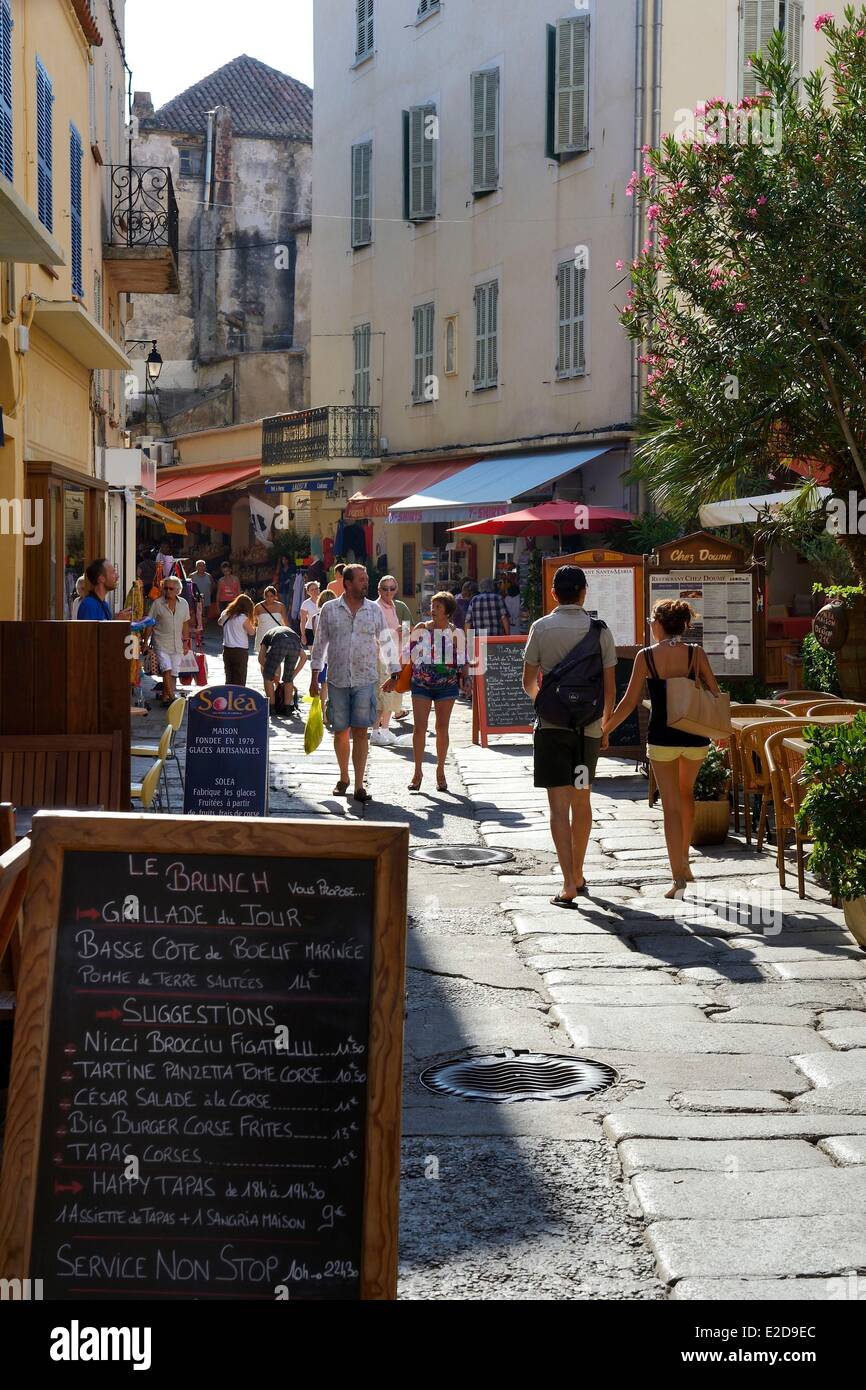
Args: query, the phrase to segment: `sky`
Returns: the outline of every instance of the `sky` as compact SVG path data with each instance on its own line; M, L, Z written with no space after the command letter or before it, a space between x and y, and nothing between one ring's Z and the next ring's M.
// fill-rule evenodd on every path
M156 108L243 52L307 83L313 85L313 0L208 0L126 0L126 48L134 90L150 91Z

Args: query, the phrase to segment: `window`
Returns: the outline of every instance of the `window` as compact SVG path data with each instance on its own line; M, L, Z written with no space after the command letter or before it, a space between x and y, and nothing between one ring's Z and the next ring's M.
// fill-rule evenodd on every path
M110 165L113 161L113 131L112 108L112 92L111 71L107 58L104 64L104 114L106 161Z
M13 118L12 95L12 45L11 41L12 17L8 0L3 0L0 4L0 173L11 182L13 178Z
M473 131L473 177L472 191L476 196L495 191L499 184L499 109L500 75L498 68L472 73L471 78L471 96Z
M440 0L418 0L417 18L419 21L436 11L440 10Z
M201 175L203 167L203 152L201 146L188 145L179 147L179 175L185 177L195 177Z
M585 371L585 317L586 269L576 267L572 259L559 265L556 279L558 302L558 347L556 369L557 377L564 379L583 375Z
M589 87L590 21L588 13L557 21L556 26L548 26L548 109L546 151L548 157L559 159L563 156L583 152L589 149Z
M351 243L354 249L363 247L372 243L372 141L367 141L353 146L351 154L351 196L352 200Z
M750 57L756 53L766 54L769 39L775 30L783 30L786 40L786 58L792 65L798 77L802 70L802 38L804 18L803 0L740 0L740 98L757 96L759 85L755 74L749 63Z
M413 314L413 372L412 401L417 404L436 399L434 372L434 303L429 303L415 307Z
M353 356L354 362L353 403L359 407L369 407L371 399L370 354L371 344L371 325L367 323L355 327L353 331Z
M98 148L99 144L97 121L96 74L95 63L91 62L88 65L88 124L89 142L92 149Z
M356 60L360 60L371 55L374 50L374 0L356 0Z
M450 376L457 375L459 370L458 357L458 338L457 334L458 324L458 316L454 315L446 319L445 332L445 375Z
M99 272L94 272L94 296L93 303L94 317L99 326L103 326L102 278ZM97 404L103 406L102 398L103 384L102 369L96 368L93 374L94 379L93 384L94 393Z
M434 219L436 214L437 153L439 132L436 105L430 103L413 107L404 113L404 214L407 220L417 222Z
M473 376L473 387L476 391L498 386L498 281L493 281L476 287L474 299L475 307L475 366Z
M70 213L71 235L71 286L73 295L83 298L82 238L82 164L83 148L80 135L75 126L70 123Z
M38 218L50 233L53 229L53 112L53 90L51 82L41 62L37 57L36 62L37 73L36 94L38 193Z

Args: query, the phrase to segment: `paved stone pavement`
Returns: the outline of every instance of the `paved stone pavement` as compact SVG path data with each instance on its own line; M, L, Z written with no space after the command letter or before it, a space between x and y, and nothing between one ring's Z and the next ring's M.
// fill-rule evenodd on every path
M710 1299L833 1299L866 1262L866 960L824 892L810 882L805 902L779 889L773 856L748 851L740 840L694 854L695 879L684 904L669 902L660 813L646 805L646 781L626 763L604 759L599 768L587 875L593 894L574 912L549 906L558 881L543 795L532 788L530 740L495 741L486 751L471 745L468 710L456 707L447 798L434 792L432 757L422 793L409 795L410 753L406 745L372 750L369 784L376 800L366 809L331 796L336 770L328 737L315 755L304 758L301 720L275 723L271 752L271 814L409 822L412 844L482 843L510 849L516 858L507 870L450 870L411 863L400 1292L403 1298ZM507 1046L576 1054L606 1062L619 1073L615 1086L585 1101L497 1106L448 1100L425 1091L417 1075L434 1060ZM210 662L212 679L222 679L220 662ZM156 710L141 726L162 724Z

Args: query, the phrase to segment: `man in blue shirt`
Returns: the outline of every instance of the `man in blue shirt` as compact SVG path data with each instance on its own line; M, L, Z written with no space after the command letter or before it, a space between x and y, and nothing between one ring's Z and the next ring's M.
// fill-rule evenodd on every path
M118 576L116 569L103 557L92 562L85 570L85 575L91 590L81 601L77 616L77 620L132 620L132 609L124 609L113 614L105 596L107 592L111 592L117 588Z

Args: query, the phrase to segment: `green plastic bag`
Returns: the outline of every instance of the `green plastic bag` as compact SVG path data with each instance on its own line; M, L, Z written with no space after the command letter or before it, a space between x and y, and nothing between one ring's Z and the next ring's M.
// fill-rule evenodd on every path
M304 745L306 754L310 754L316 751L324 737L324 725L321 700L318 696L312 699L305 730Z

